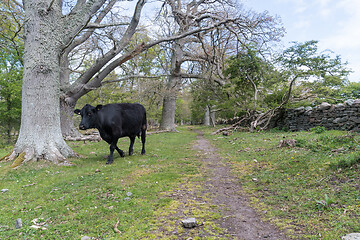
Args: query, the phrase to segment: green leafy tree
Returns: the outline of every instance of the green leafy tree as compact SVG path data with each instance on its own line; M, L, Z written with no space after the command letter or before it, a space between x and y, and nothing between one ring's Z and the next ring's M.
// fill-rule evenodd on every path
M20 26L21 18L20 11L17 6L10 1L2 1L0 4L1 17L0 15L0 94L0 134L6 138L9 143L15 139L19 129L21 116L21 89L23 65L23 44L21 38L22 30Z
M360 99L360 83L358 82L349 82L343 87L339 93L341 98L345 100L348 99Z
M278 83L279 77L277 72L270 62L261 57L259 51L248 46L244 51L239 53L235 56L230 57L228 61L228 66L223 73L230 78L230 82L227 86L232 95L246 104L242 104L244 110L252 109L256 113L259 104L265 107L264 102L260 102L264 97L266 93L270 91L275 83Z
M346 67L346 63L342 63L340 56L331 57L330 51L320 52L317 45L319 41L308 41L304 43L299 43L295 42L294 45L285 50L276 60L277 65L282 78L287 84L286 90L279 105L259 115L251 124L251 130L258 129L263 129L267 128L272 117L276 114L278 110L282 108L287 104L291 104L296 100L298 101L319 98L323 100L328 99L335 99L337 92L348 82L347 77L350 71ZM279 88L283 91L284 91L284 88Z
M347 77L350 72L350 70L346 68L347 63L343 63L339 55L333 56L332 51L326 51L320 52L318 48L318 41L313 40L302 43L294 42L294 45L285 50L277 60L283 77L285 78L289 85L288 92L284 98L284 103L287 103L291 95L293 88L299 88L298 94L304 93L307 95L299 96L301 95L295 96L299 99L312 99L316 98L333 100L337 99L339 91L348 81Z

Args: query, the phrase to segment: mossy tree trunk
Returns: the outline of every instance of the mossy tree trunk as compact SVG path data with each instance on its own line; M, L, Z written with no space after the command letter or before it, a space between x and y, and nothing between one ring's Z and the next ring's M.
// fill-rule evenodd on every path
M60 72L59 59L61 48L61 27L59 22L61 11L56 10L59 6L54 2L52 9L48 9L47 1L25 1L25 46L22 96L22 111L20 133L13 152L12 159L24 153L25 153L24 161L44 159L57 163L61 162L67 157L73 154L72 150L65 142L62 137L60 125L59 90L59 78Z
M80 9L74 8L74 14L66 17L62 15L62 10L61 1L35 0L28 0L24 2L25 15L24 30L25 37L24 48L24 62L22 96L22 108L21 125L18 139L12 153L9 157L10 160L15 160L12 166L15 167L25 162L43 159L50 161L56 164L64 163L66 158L75 154L72 149L68 146L62 137L60 119L60 56L64 48L87 22L92 13L98 9L102 5L104 1L94 0L87 1L87 5Z

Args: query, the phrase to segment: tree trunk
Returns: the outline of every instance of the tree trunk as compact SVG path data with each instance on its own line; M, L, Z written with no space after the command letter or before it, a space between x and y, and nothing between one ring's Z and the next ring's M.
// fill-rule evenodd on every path
M205 111L204 120L204 125L206 126L210 126L210 108L207 104Z
M175 124L175 118L176 102L178 94L180 90L180 87L182 83L181 71L181 67L183 55L182 47L184 46L184 39L181 39L174 42L171 60L171 74L166 85L166 90L165 95L163 101L162 118L160 126L160 129L163 130L176 131Z
M65 137L79 137L82 135L75 126L73 121L74 111L76 103L68 103L62 99L60 99L60 110L61 128L62 136Z
M216 125L215 111L210 111L210 117L212 126L215 127Z
M161 130L176 131L175 124L175 116L176 104L177 94L168 94L164 97L163 104L162 115L162 119L160 124L160 128Z
M64 89L61 90L60 103L60 114L61 126L61 130L63 137L80 137L81 135L79 131L75 128L74 123L72 118L74 114L74 109L76 105L77 100L72 97L67 96L66 93L68 89L66 87L70 85L70 75L69 64L68 53L66 50L62 55L60 61L60 86L63 86Z
M59 101L60 85L59 81L60 75L59 57L61 48L60 43L60 36L61 23L57 20L61 18L61 9L58 1L55 1L51 9L47 9L47 1L24 1L25 5L25 42L23 79L22 94L22 111L20 133L13 152L9 159L14 159L13 168L26 161L44 159L57 164L64 162L65 158L75 154L65 142L62 137L60 121L60 106Z

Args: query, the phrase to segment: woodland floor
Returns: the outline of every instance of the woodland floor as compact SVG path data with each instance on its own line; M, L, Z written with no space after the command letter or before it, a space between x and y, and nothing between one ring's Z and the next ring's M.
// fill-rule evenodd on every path
M284 232L281 231L276 227L267 222L263 221L258 213L254 209L249 206L249 198L242 190L241 183L232 175L230 167L220 157L217 153L217 149L206 139L203 136L202 132L197 131L198 134L196 143L193 148L199 153L199 160L203 162L201 171L209 178L206 179L202 190L204 194L209 194L211 203L220 207L220 210L222 217L217 220L219 225L226 230L227 235L233 236L230 238L245 240L265 239L276 240L280 239L282 240L287 239Z

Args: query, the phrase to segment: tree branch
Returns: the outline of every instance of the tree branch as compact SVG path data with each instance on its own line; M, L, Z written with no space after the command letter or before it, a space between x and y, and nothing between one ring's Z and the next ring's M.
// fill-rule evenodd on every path
M12 2L23 9L23 4L22 4L16 0L11 0Z
M119 26L129 25L131 24L127 22L119 23L102 24L97 23L93 22L95 23L90 23L86 25L85 29L97 29L110 27Z
M86 28L86 26L94 15L104 4L107 0L90 0L86 2L83 0L78 0L76 5L69 15L67 15L64 20L64 24L67 26L71 26L64 34L64 40L63 45L64 45L63 49L69 47L72 42L81 31ZM111 4L112 0L111 2L108 4Z
M133 17L127 29L122 38L116 46L105 54L104 56L96 61L96 63L86 70L82 76L77 80L76 84L85 84L90 81L90 80L94 75L117 55L128 44L135 31L139 21L142 8L145 4L145 0L139 0L137 3L134 13Z
M137 79L141 78L142 79L157 79L163 77L167 77L170 75L161 75L153 76L137 75L128 75L130 76L125 76L125 77L114 80L102 81L102 85L107 84L119 82L123 81L127 81L127 80L136 78Z

